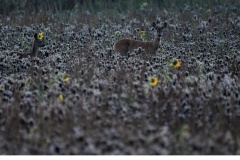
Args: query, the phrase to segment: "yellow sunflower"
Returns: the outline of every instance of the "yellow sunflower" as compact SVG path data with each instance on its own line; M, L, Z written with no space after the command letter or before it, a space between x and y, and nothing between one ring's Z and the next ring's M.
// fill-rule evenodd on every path
M175 59L175 60L172 61L172 63L170 63L170 67L171 66L175 68L177 68L181 66L181 64L180 60Z
M141 30L140 33L142 36L145 36L146 32L143 30Z
M41 31L38 35L38 39L41 40L43 39L43 33Z
M59 94L59 99L62 100L63 100L63 95L61 94Z
M143 8L146 8L148 5L149 4L145 2L142 4Z
M163 12L165 15L167 12L167 11L164 7Z
M155 77L151 77L150 80L149 84L152 86L156 86L158 82L158 78L154 76Z
M63 82L65 82L69 81L69 77L68 76L64 76L63 78Z

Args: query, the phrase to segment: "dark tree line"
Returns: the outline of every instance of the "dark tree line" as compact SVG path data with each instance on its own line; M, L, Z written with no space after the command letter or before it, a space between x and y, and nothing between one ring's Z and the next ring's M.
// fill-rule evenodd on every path
M229 1L221 0L214 0L210 1L206 0L170 0L172 1L166 0L53 0L1 0L0 5L0 14L8 14L19 10L23 10L30 13L36 13L40 11L48 11L55 12L67 10L72 10L76 8L80 10L84 10L99 11L107 9L117 9L121 11L124 11L129 9L134 10L134 9L138 9L142 2L147 2L153 7L161 8L162 7L169 7L173 4L178 7L185 4L196 5L196 4L204 6L208 5L208 7L212 6L213 5L221 3L222 4L231 3L237 6L239 6L239 0L227 0Z
M36 13L40 11L40 10L45 11L50 11L54 12L68 10L73 10L77 5L78 9L91 9L95 11L103 10L105 9L109 9L120 8L121 10L134 9L139 8L139 5L144 2L151 3L153 7L154 6L159 6L160 3L164 2L164 0L137 0L139 1L133 0L53 0L5 0L1 0L0 7L0 14L8 14L15 11L19 10L23 10L30 13L34 12Z

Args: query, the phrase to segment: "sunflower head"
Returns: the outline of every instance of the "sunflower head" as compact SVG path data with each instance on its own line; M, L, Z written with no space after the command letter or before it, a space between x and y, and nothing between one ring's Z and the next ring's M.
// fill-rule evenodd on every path
M62 100L63 100L63 95L61 94L59 94L59 99Z
M69 78L66 74L63 78L63 82L68 82L69 80Z
M167 12L167 11L164 7L163 12L165 15Z
M146 35L146 31L142 30L141 29L140 33L143 37L144 36Z
M145 8L149 5L147 4L149 3L145 2L142 4L143 8Z
M181 63L180 60L176 59L174 60L170 63L170 67L171 66L175 68L176 68L180 67Z
M39 33L38 34L38 39L41 40L43 39L43 33L41 32Z
M155 77L151 77L149 80L149 84L152 86L156 86L158 82L158 78L154 76Z

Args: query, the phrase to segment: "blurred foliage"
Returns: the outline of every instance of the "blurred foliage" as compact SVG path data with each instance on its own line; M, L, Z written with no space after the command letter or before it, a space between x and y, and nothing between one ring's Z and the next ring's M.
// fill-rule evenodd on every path
M137 0L139 1L133 0L103 0L99 1L95 0L54 0L56 1L48 0L1 0L0 7L0 14L8 14L19 10L23 10L30 13L34 12L36 13L40 11L60 12L64 10L77 10L79 11L84 10L88 10L92 12L96 12L108 10L115 10L119 12L129 10L133 11L139 9L143 3L147 3L149 7L154 8L154 7L161 8L169 8L174 6L179 7L186 5L205 7L210 7L216 4L223 4L221 5L233 4L239 7L239 0L210 0L212 1L206 0L170 0L172 1L166 0Z

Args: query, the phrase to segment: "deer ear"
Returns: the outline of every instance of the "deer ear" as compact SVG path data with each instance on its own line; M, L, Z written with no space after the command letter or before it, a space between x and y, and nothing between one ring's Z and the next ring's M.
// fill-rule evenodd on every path
M164 22L163 26L162 27L163 29L167 27L167 22Z
M153 29L154 28L156 28L156 23L154 21L152 24Z
M35 40L36 39L38 39L38 36L36 32L34 35Z

